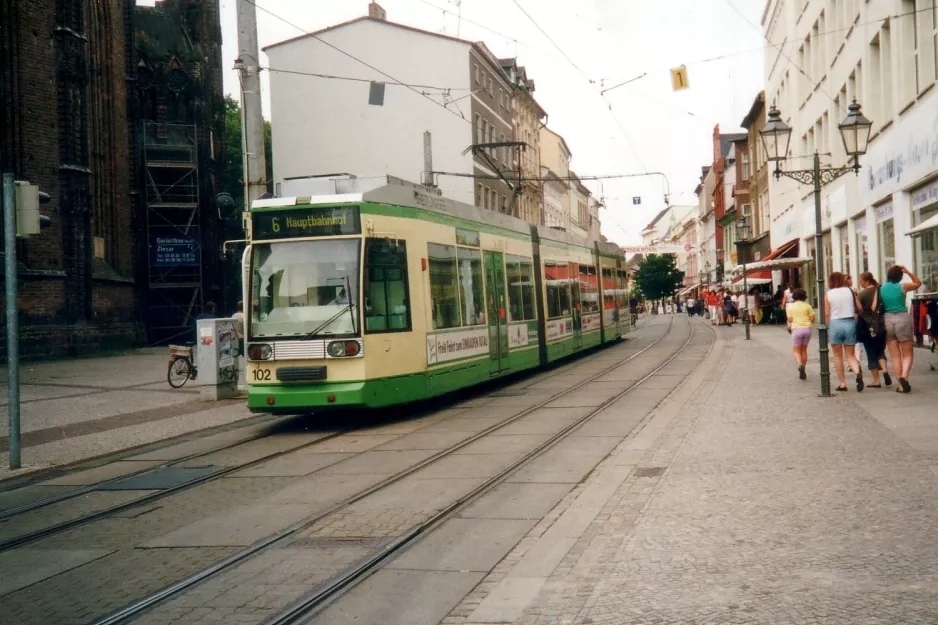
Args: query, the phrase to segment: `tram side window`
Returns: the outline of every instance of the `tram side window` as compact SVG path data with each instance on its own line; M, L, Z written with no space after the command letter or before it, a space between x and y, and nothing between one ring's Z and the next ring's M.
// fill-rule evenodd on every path
M530 258L506 255L506 263L509 291L509 309L510 321L521 321L532 320L536 318L536 307L534 299L533 264Z
M366 332L383 332L409 331L411 327L408 287L406 242L386 239L366 239L366 278L364 286Z
M486 324L485 311L485 302L483 292L483 285L481 251L477 249L471 249L460 246L457 250L458 265L459 299L463 322L464 326L482 325Z
M428 243L428 255L433 329L455 328L460 326L459 305L456 264L456 246Z
M619 308L627 308L629 304L628 297L626 289L627 285L627 281L626 272L620 270L617 272L618 282L618 289L617 289L619 304Z
M618 307L617 294L618 278L614 276L612 269L602 268L603 310L611 310Z
M547 287L547 306L549 319L571 315L570 272L569 264L553 261L545 261L545 280Z
M581 308L583 313L590 313L598 311L598 290L596 278L596 270L594 266L579 265L579 275L581 298Z

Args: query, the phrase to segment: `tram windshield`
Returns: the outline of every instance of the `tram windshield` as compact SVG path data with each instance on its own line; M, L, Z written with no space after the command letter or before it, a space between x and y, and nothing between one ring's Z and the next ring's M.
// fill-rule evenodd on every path
M333 239L325 240L257 244L252 247L251 304L250 338L313 338L319 336L338 336L357 335L359 330L358 315L360 260L360 239Z

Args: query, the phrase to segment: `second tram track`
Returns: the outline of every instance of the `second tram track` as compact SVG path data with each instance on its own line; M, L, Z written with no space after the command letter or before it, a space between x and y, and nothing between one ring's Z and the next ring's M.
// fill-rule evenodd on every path
M325 583L308 595L300 599L275 616L264 621L262 625L289 625L306 621L314 617L321 609L378 570L384 562L399 554L465 507L504 482L509 477L546 452L607 408L627 395L663 369L681 354L695 336L694 326L691 324L691 331L685 342L666 360L627 388L607 399L530 451L512 464L442 509L375 554Z
M669 336L673 323L673 318L668 321L668 328L649 345L584 380L554 394L534 405L521 409L517 414L484 429L453 445L330 506L292 524L191 575L128 605L93 623L93 625L114 625L126 623L157 605L173 599L198 584L225 571L278 544L285 542L317 522L367 497L392 485L471 444L515 422L631 362L656 346ZM692 339L695 331L691 327L691 333L681 347L663 363L642 379L590 411L587 417L579 419L571 426L549 439L549 445L543 444L522 458L523 463L527 463L614 402L629 393L676 358ZM515 463L511 472L519 468L520 464Z

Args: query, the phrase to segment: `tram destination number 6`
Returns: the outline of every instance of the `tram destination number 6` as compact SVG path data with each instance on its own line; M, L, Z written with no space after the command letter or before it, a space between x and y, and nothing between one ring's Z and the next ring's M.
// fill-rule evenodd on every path
M271 369L264 369L258 368L253 370L253 381L269 381L271 378Z

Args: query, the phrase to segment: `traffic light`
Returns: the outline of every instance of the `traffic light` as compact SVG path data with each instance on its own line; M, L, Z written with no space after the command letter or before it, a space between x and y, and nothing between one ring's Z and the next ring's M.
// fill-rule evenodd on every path
M52 226L51 218L45 215L40 214L40 205L51 204L51 198L48 193L39 191L38 186L31 184L27 181L15 181L16 231L17 237L26 237L30 235L39 234L41 228Z

